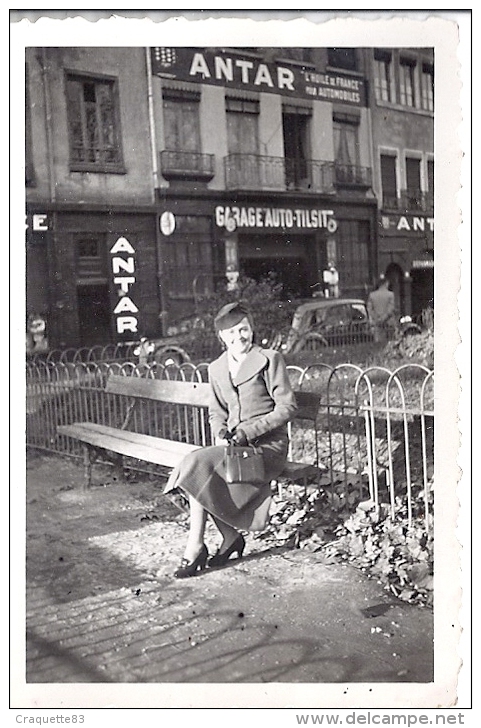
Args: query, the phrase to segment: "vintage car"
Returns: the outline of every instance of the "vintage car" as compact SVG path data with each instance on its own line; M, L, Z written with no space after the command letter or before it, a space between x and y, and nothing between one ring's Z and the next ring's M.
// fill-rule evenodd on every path
M165 366L193 361L210 361L222 352L220 343L215 334L213 324L208 317L196 316L187 317L173 325L169 326L166 336L153 341L153 353L149 359Z
M320 351L326 348L354 346L375 342L375 332L364 300L356 298L313 298L299 304L294 310L290 326L284 332L275 330L261 335L259 343L263 346L280 350L285 354ZM213 331L213 323L201 317L192 317L169 329L167 337L156 341L153 359L161 364L180 363L192 360L211 360L221 352L220 345ZM420 332L420 327L407 315L392 324L386 332L388 337L393 336L396 327L403 335Z
M369 316L366 304L362 299L350 298L323 298L310 300L299 305L294 313L291 328L284 340L280 345L280 349L286 354L320 350L326 347L338 347L356 345L373 342L375 338L374 328ZM397 324L403 334L417 333L421 328L408 317L403 317ZM388 336L394 332L395 325L391 325L392 331L387 331Z

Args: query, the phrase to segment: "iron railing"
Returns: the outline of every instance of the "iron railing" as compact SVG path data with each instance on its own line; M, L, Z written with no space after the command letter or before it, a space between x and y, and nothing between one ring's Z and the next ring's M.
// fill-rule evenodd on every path
M285 189L285 179L284 158L280 157L266 156L251 154L230 154L224 158L225 183L226 189L275 189L280 190Z
M197 179L204 179L209 180L213 178L215 173L215 155L197 152L193 152L172 150L165 150L160 153L160 165L162 174L166 179L191 177Z
M354 165L347 165L329 161L287 158L252 154L230 154L224 158L225 180L227 189L261 189L298 190L314 192L333 193L336 187L348 187L369 188L371 184L371 169Z
M27 364L43 364L51 366L55 364L101 363L106 364L115 362L120 363L134 360L134 350L138 346L138 342L122 342L114 344L98 345L88 347L61 349L52 349L45 352L34 352L28 355Z
M317 364L303 368L295 367L296 373L291 379L293 386L318 391L321 395L321 413L317 426L318 447L322 459L328 468L326 484L343 483L346 499L354 487L371 500L377 510L387 505L394 518L399 504L403 504L409 524L421 515L428 525L432 519L432 504L429 500L429 491L432 486L434 469L434 372L421 364L404 365L393 371L380 367L364 369L352 364L343 364L332 367L326 364Z
M371 168L354 165L341 164L336 162L334 165L334 183L336 187L362 188L369 189L372 185L372 177Z
M395 196L383 195L382 201L383 209L389 211L423 212L430 213L434 212L434 197L433 192L422 192L418 190L401 190L399 196Z
M429 495L433 477L434 445L433 371L421 365L402 366L393 371L380 367L364 369L352 364L333 366L317 364L306 367L287 366L293 387L318 392L320 399L319 415L315 427L310 423L296 423L293 428L292 457L313 464L317 452L326 469L318 485L328 489L334 485L343 491L346 501L355 491L359 499L370 499L375 508L389 508L394 518L401 501L409 521L421 517L431 525L432 507ZM138 366L133 363L83 361L77 356L75 361L28 361L26 377L26 446L47 452L76 457L82 456L80 446L72 439L58 435L57 426L78 421L92 421L117 427L125 415L125 402L104 390L109 374L202 381L207 380L207 365ZM164 405L160 403L143 403L129 427L141 432L201 444L208 442L205 413L187 412L185 406ZM143 470L145 466L129 462L128 467Z

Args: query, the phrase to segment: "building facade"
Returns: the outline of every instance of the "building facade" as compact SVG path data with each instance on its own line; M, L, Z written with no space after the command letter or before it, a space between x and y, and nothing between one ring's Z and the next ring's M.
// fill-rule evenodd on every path
M424 309L434 306L434 60L433 49L410 49L377 48L366 51L366 64L370 66L370 100L373 148L373 187L379 203L378 244L378 263L380 273L389 278L396 296L399 312L407 314L420 315Z
M45 318L49 346L59 348L88 346L138 338L144 331L154 335L160 332L157 248L154 207L154 191L145 48L28 48L26 54L27 101L26 109L27 315Z
M156 196L159 206L161 256L164 266L161 282L164 309L175 319L193 308L195 296L213 288L226 274L233 284L240 273L257 279L271 272L282 285L286 297L306 297L323 290L323 273L331 263L338 269L340 294L365 296L375 274L377 209L371 186L371 148L367 86L360 53L335 53L333 49L217 49L151 48L152 95L158 157Z
M407 118L405 104L383 101L375 52L366 49L222 48L30 48L26 50L27 83L26 193L27 211L27 314L45 317L50 347L84 346L163 335L169 325L194 312L198 297L222 284L234 285L240 273L258 279L270 273L282 284L285 297L307 297L324 290L324 272L333 264L339 274L339 294L366 297L379 273L400 269L396 284L405 309L415 287L416 251L402 253L424 226L421 248L429 246L428 222L411 222L412 232L385 220L408 214L401 206L415 175L409 158L420 159L419 192L427 193L432 172L432 111L420 109L424 139ZM396 210L386 188L386 149L396 159ZM388 112L388 124L383 125L382 114ZM413 281L409 291L407 272Z

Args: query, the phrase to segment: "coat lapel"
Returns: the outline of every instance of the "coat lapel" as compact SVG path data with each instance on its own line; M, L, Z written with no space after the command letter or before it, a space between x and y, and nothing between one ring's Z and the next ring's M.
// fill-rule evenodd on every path
M228 365L227 352L224 351L217 360L211 363L210 368L211 374L219 384L224 392L226 387L232 388L232 384L230 378Z
M233 378L232 382L236 388L237 387L249 380L264 368L268 360L259 347L254 345L251 349L242 363L235 377Z

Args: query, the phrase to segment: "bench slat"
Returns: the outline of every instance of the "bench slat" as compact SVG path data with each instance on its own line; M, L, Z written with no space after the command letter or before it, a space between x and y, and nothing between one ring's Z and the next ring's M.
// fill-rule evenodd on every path
M108 393L132 397L136 397L174 404L202 407L208 407L210 393L210 385L205 382L192 382L165 380L147 379L143 378L117 375L110 375L105 388Z
M199 449L197 445L172 441L161 438L118 429L93 423L75 423L58 427L59 434L69 436L93 446L113 451L125 456L131 457L167 467L173 467L178 464L183 457L194 450Z
M77 422L72 424L59 426L57 430L59 434L73 438L90 446L111 451L122 455L169 468L175 467L187 454L202 447L188 443L184 443L89 422ZM106 386L106 392L127 397L150 400L183 406L190 406L208 408L210 395L210 385L205 382L192 382L148 379L115 375L109 375ZM315 423L320 405L319 394L303 391L295 391L298 408L295 419L307 419ZM281 477L306 477L308 473L325 469L322 465L315 466L293 461L289 458ZM290 433L292 421L288 428ZM88 480L90 484L90 474Z

